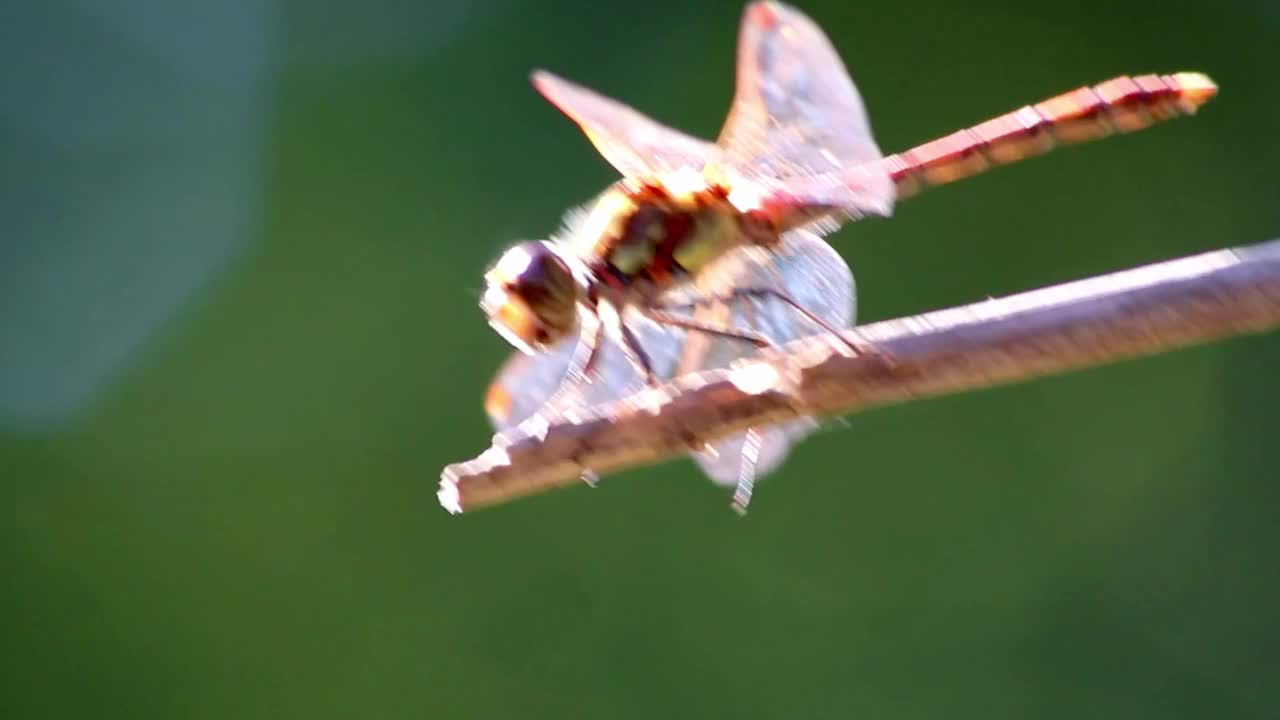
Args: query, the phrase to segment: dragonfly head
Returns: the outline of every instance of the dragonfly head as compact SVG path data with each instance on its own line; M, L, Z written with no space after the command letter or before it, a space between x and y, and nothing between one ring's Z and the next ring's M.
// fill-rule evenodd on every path
M571 333L576 327L580 288L569 265L549 242L529 241L518 244L506 252L486 275L486 289L480 303L492 327L515 347L528 354L546 349Z

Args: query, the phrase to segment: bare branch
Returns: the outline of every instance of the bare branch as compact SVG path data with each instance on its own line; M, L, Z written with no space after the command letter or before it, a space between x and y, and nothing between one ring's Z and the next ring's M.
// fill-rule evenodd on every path
M664 460L745 429L807 415L825 417L925 397L989 387L1160 352L1235 335L1266 332L1280 324L1280 239L1244 248L1221 250L951 309L857 327L847 334L857 342L881 348L893 361L871 355L854 357L832 337L820 335L800 340L736 367L677 378L661 389L646 391L603 407L584 409L580 418L532 418L504 436L495 436L493 447L474 460L445 467L438 499L451 512L476 509L555 487L577 483L585 468L600 473Z

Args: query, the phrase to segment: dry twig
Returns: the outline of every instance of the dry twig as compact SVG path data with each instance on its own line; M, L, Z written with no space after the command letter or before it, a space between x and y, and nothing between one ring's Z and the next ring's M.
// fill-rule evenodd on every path
M678 456L703 443L754 427L806 415L826 417L928 396L978 389L1160 352L1234 335L1265 332L1280 324L1280 239L1258 245L1210 252L961 307L856 327L849 336L883 349L894 359L891 365L870 356L850 357L832 337L820 335L800 340L737 367L677 378L659 390L646 391L604 407L585 409L579 418L533 418L505 436L495 436L493 447L475 459L444 468L438 499L451 513L474 509L576 482L585 468L600 474Z

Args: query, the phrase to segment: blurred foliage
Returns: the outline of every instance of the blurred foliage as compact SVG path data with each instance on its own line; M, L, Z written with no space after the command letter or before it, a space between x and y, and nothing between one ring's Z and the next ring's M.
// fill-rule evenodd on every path
M713 136L729 100L738 3L280 3L258 17L265 80L249 101L264 130L252 148L254 189L238 246L68 420L51 426L12 427L0 436L3 677L0 692L11 717L450 717L1273 717L1280 715L1276 409L1280 340L1254 337L1023 385L860 414L803 444L783 470L759 487L753 514L741 521L689 462L671 463L473 515L449 518L434 502L439 468L481 450L490 438L479 397L506 350L475 307L482 271L510 241L549 234L563 209L586 200L613 177L581 135L527 87L527 70L543 65L701 136ZM892 221L854 224L832 238L858 274L862 320L912 313L1275 235L1277 220L1279 26L1262 3L843 2L812 0L802 6L826 28L855 74L883 148L893 152L1049 95L1128 72L1205 70L1223 91L1199 116L1008 168L904 203ZM15 143L3 177L7 206L31 183L74 217L161 141L143 138L128 153L33 155ZM243 39L218 23L158 24L170 47L138 50L161 77L169 54L196 46L232 62ZM26 9L63 42L110 11L65 3ZM126 63L108 53L67 81L88 87ZM195 148L206 142L198 112L165 129ZM146 195L119 210L141 224L169 206ZM0 272L13 284L33 270L16 250ZM101 251L124 232L77 237ZM95 115L71 93L66 118ZM0 243L21 243L23 226L10 224ZM62 175L18 175L54 162ZM215 214L179 220L196 232ZM55 182L86 172L101 182ZM188 192L171 174L154 178Z

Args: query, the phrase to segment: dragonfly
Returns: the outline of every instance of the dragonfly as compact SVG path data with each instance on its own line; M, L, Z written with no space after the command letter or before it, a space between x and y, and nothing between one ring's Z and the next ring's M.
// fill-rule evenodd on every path
M924 190L1044 153L1055 147L1143 129L1158 121L1191 114L1216 94L1216 85L1202 73L1125 76L1049 98L895 155L883 156L873 136L863 101L837 51L817 24L799 10L779 2L751 2L744 11L739 30L734 98L716 142L700 139L664 125L619 102L546 71L532 73L534 88L574 122L622 177L589 203L566 214L562 230L550 239L520 242L504 253L487 274L481 305L492 327L517 349L492 380L485 398L486 413L500 432L532 419L543 423L629 396L662 379L739 362L772 345L823 331L855 353L878 352L847 340L838 331L855 323L856 295L852 271L824 237L851 220L891 216L896 203ZM811 417L755 429L689 450L704 473L716 484L735 488L731 507L745 514L757 479L775 471L797 442L819 426ZM595 474L583 467L583 477L594 486Z

